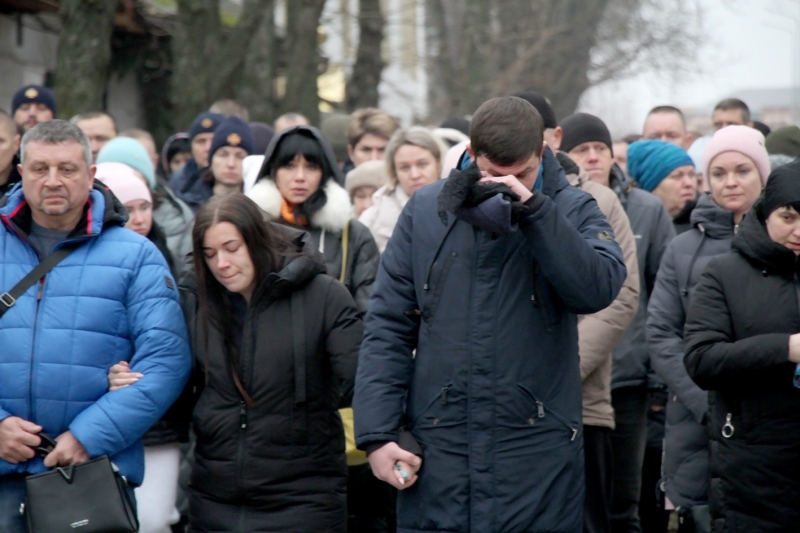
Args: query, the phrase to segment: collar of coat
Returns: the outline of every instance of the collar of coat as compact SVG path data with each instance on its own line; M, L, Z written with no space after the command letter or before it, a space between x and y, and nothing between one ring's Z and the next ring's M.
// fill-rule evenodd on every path
M324 187L327 200L324 206L311 216L311 227L321 228L329 232L341 232L352 217L352 209L349 196L345 189L339 185L332 179L328 179ZM267 215L270 220L279 220L280 212L283 199L274 181L269 178L261 178L247 194Z
M739 226L739 230L732 242L732 248L759 268L762 268L765 276L771 273L783 274L800 273L800 258L787 248L772 241L769 235L765 224L760 214L759 206L763 201L763 196L747 214Z
M82 217L75 229L68 238L97 235L106 227L115 225L124 226L128 219L128 214L126 209L104 184L95 181L93 188L90 192ZM0 218L7 226L15 225L26 233L30 231L32 216L30 207L25 199L21 184L17 184L8 194L0 199Z

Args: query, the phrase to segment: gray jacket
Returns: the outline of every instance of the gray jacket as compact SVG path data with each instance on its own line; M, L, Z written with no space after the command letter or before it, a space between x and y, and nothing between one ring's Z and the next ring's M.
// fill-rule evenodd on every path
M634 187L632 182L615 163L611 170L610 186L617 194L628 216L636 243L640 277L640 299L637 313L622 339L613 352L612 379L612 390L624 387L647 386L650 369L650 362L645 333L646 312L649 299L653 289L661 260L667 246L675 236L675 230L671 218L659 198L641 189Z
M192 252L192 230L195 218L191 209L168 188L159 184L155 195L160 199L160 203L153 211L153 217L155 221L166 233L168 248L173 257L173 261L177 270L184 269L187 263L185 259L188 254Z
M708 453L708 434L705 422L708 405L707 392L699 388L689 376L684 365L684 326L692 292L708 262L715 256L729 252L735 229L732 213L717 206L708 195L702 194L690 218L694 228L675 238L666 251L650 301L646 331L653 367L669 388L669 400L667 405L663 470L666 494L676 506L690 506L707 503L709 486Z

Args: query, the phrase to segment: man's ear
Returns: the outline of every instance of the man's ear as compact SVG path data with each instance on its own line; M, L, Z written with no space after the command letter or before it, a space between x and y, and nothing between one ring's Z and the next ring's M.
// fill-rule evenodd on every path
M21 140L21 136L17 133L14 138L14 152L18 154L20 146Z
M352 163L354 152L353 146L352 146L348 144L347 147L348 155Z
M91 165L89 168L88 172L89 176L89 189L91 190L93 187L97 168L96 165Z
M554 130L553 138L553 142L551 144L550 148L554 153L560 150L562 140L563 136L563 131L561 127L557 126Z
M475 156L470 143L468 143L465 147L466 150L469 155L470 159L475 160Z

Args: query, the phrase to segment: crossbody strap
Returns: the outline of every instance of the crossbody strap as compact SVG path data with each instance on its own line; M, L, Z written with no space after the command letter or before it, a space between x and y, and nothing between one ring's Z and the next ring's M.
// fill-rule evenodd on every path
M292 293L291 302L292 326L294 361L295 401L295 406L305 403L307 398L306 389L306 353L305 334L304 313L302 295L299 289Z
M9 291L0 295L0 318L12 307L15 305L17 299L21 297L27 290L46 275L59 263L74 251L75 247L69 246L62 246L42 261Z
M345 226L343 230L341 242L342 254L342 260L341 271L339 281L344 284L346 279L347 269L346 270L348 258L349 239L350 221L348 221Z

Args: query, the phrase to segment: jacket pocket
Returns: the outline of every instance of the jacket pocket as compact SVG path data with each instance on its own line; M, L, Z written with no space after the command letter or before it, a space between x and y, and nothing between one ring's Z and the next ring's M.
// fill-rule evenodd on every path
M432 286L429 279L423 288L427 292L433 291L431 299L427 309L427 313L423 312L425 318L430 330L432 321L436 313L443 294L448 275L458 255L458 252L449 252L444 259L441 269L436 277L436 280ZM441 259L437 259L432 266L432 274Z
M552 417L557 423L567 430L570 441L575 441L579 433L579 424L573 424L565 417L547 406L525 386L521 384L515 385L529 401L533 402L533 408L528 411L527 418L523 418L523 424L534 426L540 422L544 422L548 416Z
M534 263L533 274L533 289L532 300L534 304L540 310L545 325L546 331L550 332L557 325L561 322L565 307L562 300L541 272L541 266L538 261Z
M457 426L466 423L466 412L465 408L466 398L462 393L454 388L452 382L448 382L430 399L422 410L413 417L411 424L412 430L423 429L431 429Z

